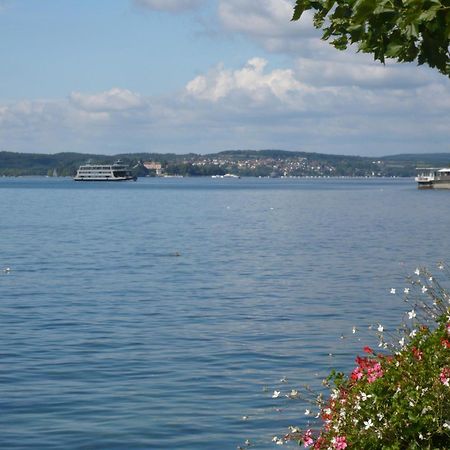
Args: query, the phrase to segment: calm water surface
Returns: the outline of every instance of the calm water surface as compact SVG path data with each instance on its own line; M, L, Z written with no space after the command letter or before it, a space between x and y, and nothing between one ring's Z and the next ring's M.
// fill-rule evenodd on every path
M248 438L262 449L274 448L270 437L282 434L289 424L303 424L303 409L292 402L270 398L273 388L288 390L279 380L286 376L290 386L318 382L332 366L348 370L363 342L338 337L349 334L352 326L380 322L391 328L399 324L403 307L399 297L388 294L391 287L403 288L404 278L419 265L434 267L438 260L449 260L450 191L417 191L413 180L284 180L140 179L137 183L113 184L77 184L68 179L0 179L1 236L0 269L11 267L11 273L0 272L0 449L234 449Z

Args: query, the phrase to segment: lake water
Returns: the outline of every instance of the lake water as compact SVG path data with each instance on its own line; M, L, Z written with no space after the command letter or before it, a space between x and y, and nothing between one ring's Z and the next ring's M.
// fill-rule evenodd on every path
M262 449L275 448L270 437L284 433L288 425L304 423L303 406L285 399L271 399L272 390L309 383L316 385L332 366L350 371L355 355L367 341L348 337L354 324L362 329L370 323L382 322L387 328L400 324L404 307L399 296L389 294L390 287L403 288L405 276L422 264L434 268L438 260L449 260L450 191L418 191L413 180L139 179L137 183L111 184L80 184L68 179L24 178L0 179L1 234L0 276L0 449L234 449L248 439Z

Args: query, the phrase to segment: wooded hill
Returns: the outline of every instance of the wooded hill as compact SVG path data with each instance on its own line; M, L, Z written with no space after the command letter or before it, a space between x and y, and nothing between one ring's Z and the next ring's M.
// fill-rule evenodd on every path
M161 163L164 173L193 176L233 173L244 176L401 176L414 176L416 167L446 167L450 165L450 153L418 154L405 154L382 157L365 157L276 150L229 150L208 155L190 154L179 155L175 154L141 153L107 155L72 153L43 154L0 152L0 175L7 176L45 175L52 176L73 176L80 165L88 162L110 164L120 159L131 167L138 176L153 175L143 165L144 160Z

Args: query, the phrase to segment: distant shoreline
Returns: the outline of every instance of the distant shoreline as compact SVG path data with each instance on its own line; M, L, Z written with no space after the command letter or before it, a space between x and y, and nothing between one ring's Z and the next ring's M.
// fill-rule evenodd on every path
M194 154L178 155L174 154L136 153L113 155L101 155L74 153L40 154L26 153L0 152L0 176L74 176L79 166L89 161L101 164L111 164L120 158L131 169L137 177L150 176L223 176L227 174L243 177L270 177L274 178L287 177L313 178L342 177L378 178L383 177L411 177L416 175L416 167L445 167L450 165L450 153L396 155L384 157L364 157L302 152L292 152L280 150L234 150L205 155Z

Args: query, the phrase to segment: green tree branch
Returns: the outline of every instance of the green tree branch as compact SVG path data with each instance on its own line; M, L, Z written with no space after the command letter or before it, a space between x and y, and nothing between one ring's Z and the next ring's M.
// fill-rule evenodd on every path
M450 0L297 0L294 10L292 20L298 21L306 10L312 10L314 15L314 26L323 32L322 39L327 40L337 49L343 50L352 44L356 44L359 51L373 54L374 59L384 63L386 58L391 58L401 62L417 61L419 65L426 64L450 78L450 57L449 53L450 35Z

